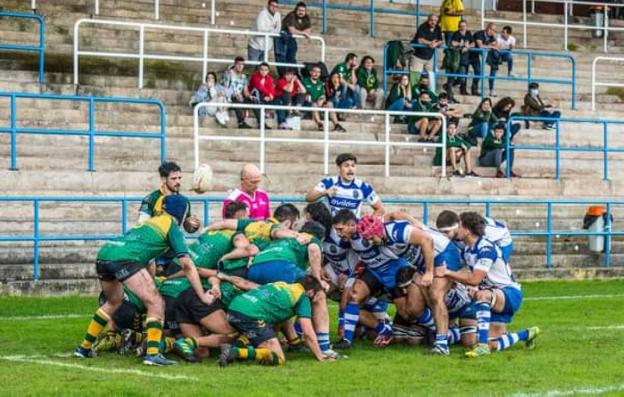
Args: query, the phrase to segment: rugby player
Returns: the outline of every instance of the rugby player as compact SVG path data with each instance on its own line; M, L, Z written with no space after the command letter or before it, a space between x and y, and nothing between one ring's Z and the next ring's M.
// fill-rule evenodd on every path
M124 286L134 293L146 305L146 337L147 347L143 363L149 365L170 365L176 363L162 356L160 349L164 317L164 303L154 284L152 277L146 269L150 261L169 250L179 259L189 283L202 301L210 305L214 299L210 292L204 292L195 266L188 255L188 249L179 225L185 219L188 209L188 200L180 195L167 195L163 201L163 213L140 223L123 236L104 244L97 255L96 270L106 301L96 312L88 327L82 343L76 348L74 355L83 358L95 357L91 346L110 320L112 315L123 302L124 294Z
M503 258L499 247L485 237L486 221L478 214L474 212L466 212L459 215L460 222L457 232L457 238L461 239L466 245L463 251L463 258L470 270L466 271L454 271L447 268L446 277L454 281L476 288L472 290L472 298L475 303L478 333L478 344L471 350L465 353L466 357L473 358L490 354L491 350L498 351L506 349L521 341L525 342L527 347L533 347L535 339L540 333L539 327L533 327L514 333L508 332L507 326L521 305L523 297L520 285L516 282L509 265Z
M355 177L357 161L357 159L352 153L342 153L336 157L336 165L338 169L338 175L334 177L328 177L321 180L319 184L306 194L305 200L309 202L314 202L325 197L327 198L332 215L335 215L340 209L347 209L351 211L358 217L360 217L361 205L364 200L374 209L374 215L379 216L384 215L384 209L381 200L371 185Z

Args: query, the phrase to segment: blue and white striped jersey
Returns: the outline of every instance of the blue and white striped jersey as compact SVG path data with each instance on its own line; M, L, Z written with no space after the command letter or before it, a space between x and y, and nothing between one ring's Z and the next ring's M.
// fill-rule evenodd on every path
M380 200L373 188L368 184L360 179L356 178L350 183L342 181L339 176L323 178L314 189L319 192L325 192L333 187L337 188L337 192L331 197L327 197L332 215L335 215L339 210L346 209L351 210L359 219L361 206L362 202L365 201L372 205L376 204Z
M353 270L357 262L357 257L351 248L350 242L342 239L339 237L334 228L332 228L328 236L323 243L323 251L325 262L326 264L331 266L334 271L338 274L350 274Z
M491 218L485 217L486 226L485 231L485 237L489 240L497 245L502 248L509 246L512 242L512 238L509 230L505 222Z
M510 267L503 258L500 248L494 243L483 237L482 237L475 243L474 247L465 247L462 254L463 259L472 271L477 270L481 270L487 273L486 277L482 280L480 287L501 289L505 287L511 287L521 289L520 285L516 282Z
M368 267L374 270L382 269L387 264L402 257L410 248L409 242L412 226L407 222L388 222L384 224L386 237L383 244L378 246L371 244L368 240L362 239L359 235L355 235L351 242L352 249L358 254L360 259Z

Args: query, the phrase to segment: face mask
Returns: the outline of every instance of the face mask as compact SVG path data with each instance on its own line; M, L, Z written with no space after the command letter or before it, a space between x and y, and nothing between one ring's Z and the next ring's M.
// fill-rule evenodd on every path
M422 105L426 106L431 102L428 101L421 101Z
M428 85L424 84L420 84L419 86L421 90L426 90L428 89Z
M539 94L539 90L537 89L531 89L530 92L531 95L536 96Z

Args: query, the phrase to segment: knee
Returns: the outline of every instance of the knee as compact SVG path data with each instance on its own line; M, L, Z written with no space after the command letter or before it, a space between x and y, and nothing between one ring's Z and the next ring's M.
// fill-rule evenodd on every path
M476 301L485 301L489 302L491 299L491 292L486 290L482 290L484 291L480 291L476 292L474 297Z

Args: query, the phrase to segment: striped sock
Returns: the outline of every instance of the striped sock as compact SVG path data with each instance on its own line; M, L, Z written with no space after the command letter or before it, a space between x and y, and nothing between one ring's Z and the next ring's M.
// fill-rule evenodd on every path
M100 308L95 313L91 321L90 322L83 340L80 346L85 349L90 349L97 338L102 331L110 320L110 316Z
M319 346L322 352L326 352L326 351L330 350L330 340L329 333L316 333L317 338Z
M460 330L458 327L450 327L448 331L448 344L451 345L459 343L461 339Z
M479 301L475 303L476 315L477 319L478 341L481 344L487 344L489 340L489 330L491 314L489 303L483 301Z
M448 335L442 334L436 334L436 338L434 342L434 345L438 346L445 349L446 350L448 350Z
M496 351L501 351L509 348L519 341L519 337L517 333L508 333L503 335L496 339L497 345Z
M360 309L359 304L355 303L347 303L345 310L344 318L345 322L344 330L344 339L349 342L352 343L354 339L356 327L359 321L359 315Z
M339 310L338 315L338 332L341 337L344 333L344 312L343 310Z
M155 355L159 354L161 349L160 342L162 338L162 333L163 323L156 318L146 318L146 335L147 333L146 342L147 346L146 353L148 355Z
M417 320L418 324L431 330L435 329L435 324L433 318L432 312L429 308L425 308L424 312L422 314Z
M388 308L388 303L384 301L378 300L376 298L372 298L366 305L366 310L370 312L378 321L385 321L386 317L386 313Z

